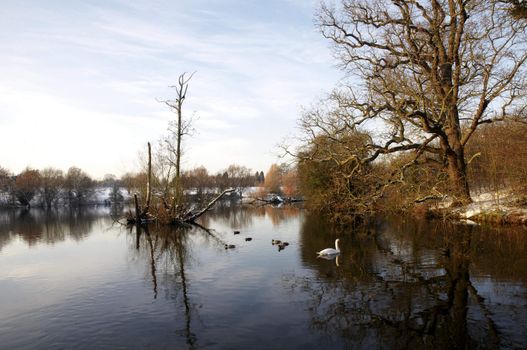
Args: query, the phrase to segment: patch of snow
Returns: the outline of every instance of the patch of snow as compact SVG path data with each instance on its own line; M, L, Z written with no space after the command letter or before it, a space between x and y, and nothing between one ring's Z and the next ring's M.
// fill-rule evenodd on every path
M458 221L462 224L474 226L480 225L478 223L469 219L461 219Z
M453 213L463 220L474 218L480 214L487 213L500 213L507 216L512 214L521 218L527 218L527 209L523 208L519 208L515 202L519 199L518 195L513 191L506 189L507 190L493 191L488 191L476 193L471 193L472 203L463 207L457 208L453 210ZM446 209L451 205L452 201L450 198L446 198L433 206L437 209ZM472 220L468 223L472 224Z
M511 191L507 189L502 189L504 190L483 192L476 194L471 192L471 196L474 202L483 202L492 201L490 202L507 201L513 199L514 195Z
M502 191L485 192L472 196L473 203L456 210L457 214L462 218L467 219L473 218L479 214L483 213L496 212L506 213L509 214L514 213L521 216L527 215L527 210L515 207L511 204L516 198L515 194L508 190L500 190Z
M260 190L261 192L262 187L253 186L251 187L244 188L243 193L244 195L248 195L258 193Z

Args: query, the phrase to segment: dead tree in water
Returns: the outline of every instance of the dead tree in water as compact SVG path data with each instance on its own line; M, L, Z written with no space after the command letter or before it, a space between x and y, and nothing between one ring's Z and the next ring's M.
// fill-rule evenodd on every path
M196 219L204 214L220 199L226 194L234 191L234 189L229 189L224 191L210 202L205 208L196 211L184 206L183 193L183 188L181 182L181 168L182 142L183 137L190 134L192 120L183 118L182 109L187 92L189 83L194 74L193 73L188 76L184 73L179 76L177 85L171 87L176 89L176 96L174 100L169 100L161 101L176 112L177 118L169 124L169 135L160 145L162 150L159 154L156 170L166 165L168 170L167 173L162 175L165 184L163 194L159 196L162 202L162 206L156 205L151 205L152 189L152 160L150 143L148 143L148 168L146 190L146 203L142 209L136 194L134 195L135 205L135 217L130 213L128 220L129 223L145 223L154 221L171 224L177 224L194 223ZM173 167L175 169L175 173L173 177L171 176Z
M133 216L130 212L127 218L127 222L130 224L137 224L158 221L169 224L193 224L198 218L206 213L220 199L227 194L235 191L235 189L227 189L217 196L206 206L199 210L193 210L180 206L178 202L173 202L172 206L167 204L163 197L163 207L154 207L154 214L151 210L152 184L151 186L152 178L151 146L148 142L148 168L146 190L146 201L145 205L142 209L137 194L134 194L135 216Z
M150 206L151 198L151 177L152 173L151 152L151 146L149 141L148 143L148 167L147 180L146 201L146 205L142 213L143 216L147 214L149 210Z
M152 221L153 219L152 215L149 212L151 200L151 174L152 170L151 159L151 145L148 141L148 170L147 174L146 195L146 203L145 207L141 209L138 198L138 194L134 194L135 217L130 214L127 219L127 223L139 223L143 222Z
M173 208L180 200L182 196L181 173L182 142L184 137L191 134L192 130L192 118L183 118L183 104L186 99L189 83L195 72L187 76L185 72L178 77L178 84L170 87L175 89L176 95L173 100L165 100L161 101L176 113L177 118L169 123L169 133L164 140L164 145L166 149L165 160L171 167L175 167L174 180L168 182L174 182L175 192L174 199L172 204Z

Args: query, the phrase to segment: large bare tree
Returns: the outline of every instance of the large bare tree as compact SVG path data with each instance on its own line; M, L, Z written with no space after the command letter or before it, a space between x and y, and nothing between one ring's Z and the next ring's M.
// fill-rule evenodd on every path
M413 162L424 159L440 163L448 173L450 191L455 203L467 203L471 201L466 169L465 146L479 126L525 111L527 43L526 21L512 17L502 1L443 0L342 0L337 7L322 4L317 17L319 27L323 35L334 43L335 52L348 76L347 81L332 95L331 102L337 105L329 118L311 115L302 121L314 138L318 135L325 135L339 141L338 133L348 133L352 130L374 130L376 135L368 141L366 156L360 157L360 164L372 162L384 155L400 152L414 152ZM340 162L357 161L358 156L352 155Z

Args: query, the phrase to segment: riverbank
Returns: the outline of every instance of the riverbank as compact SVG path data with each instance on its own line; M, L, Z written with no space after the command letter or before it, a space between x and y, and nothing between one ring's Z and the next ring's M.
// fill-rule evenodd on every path
M449 201L443 201L434 206L430 206L428 214L433 217L446 217L471 223L513 224L527 225L527 199L510 191L501 191L499 192L487 192L472 196L474 202L468 205L454 208L449 208Z

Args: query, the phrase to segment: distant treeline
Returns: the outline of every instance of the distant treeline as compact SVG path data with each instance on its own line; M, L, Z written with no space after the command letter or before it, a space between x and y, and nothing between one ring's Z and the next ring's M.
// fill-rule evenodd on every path
M247 167L234 164L230 165L225 170L212 174L203 166L188 170L182 171L181 183L186 194L199 198L206 198L211 194L217 194L228 188L236 189L232 195L239 198L249 188L254 188L250 195L263 196L270 193L293 197L298 195L297 175L296 168L283 163L284 164L272 164L266 173L259 171L254 172ZM146 171L134 173L127 173L122 176L120 181L128 193L138 193L145 197L145 184L147 180L147 175ZM170 189L173 185L174 179L154 167L152 180L153 192L159 194L159 197L167 198Z
M102 180L95 180L79 167L71 167L65 172L57 168L49 167L39 170L28 167L16 175L0 166L0 206L40 206L49 208L62 205L77 206L102 202L109 203L117 203L125 201L135 193L143 195L146 188L147 176L145 171L125 174L119 178L111 174L106 174ZM297 195L296 170L284 164L279 165L273 164L267 172L259 171L254 172L247 167L233 164L223 171L212 174L203 166L182 172L182 184L186 194L198 198L206 198L211 194L220 192L227 188L232 188L236 190L233 196L240 197L248 187L257 187L259 191L252 191L257 195L264 195L268 193L273 193L291 196ZM162 195L171 184L158 172L154 171L152 182L153 193Z
M67 172L52 167L48 167L41 170L33 169L28 167L18 174L14 174L4 168L0 167L0 192L2 197L0 201L0 205L17 206L15 205L30 206L38 206L51 207L59 205L67 205L76 206L93 203L95 200L94 196L97 188L106 187L111 187L113 188L107 200L112 201L122 201L123 197L118 188L120 181L113 175L106 175L102 181L96 181L80 168L76 167L70 167Z

